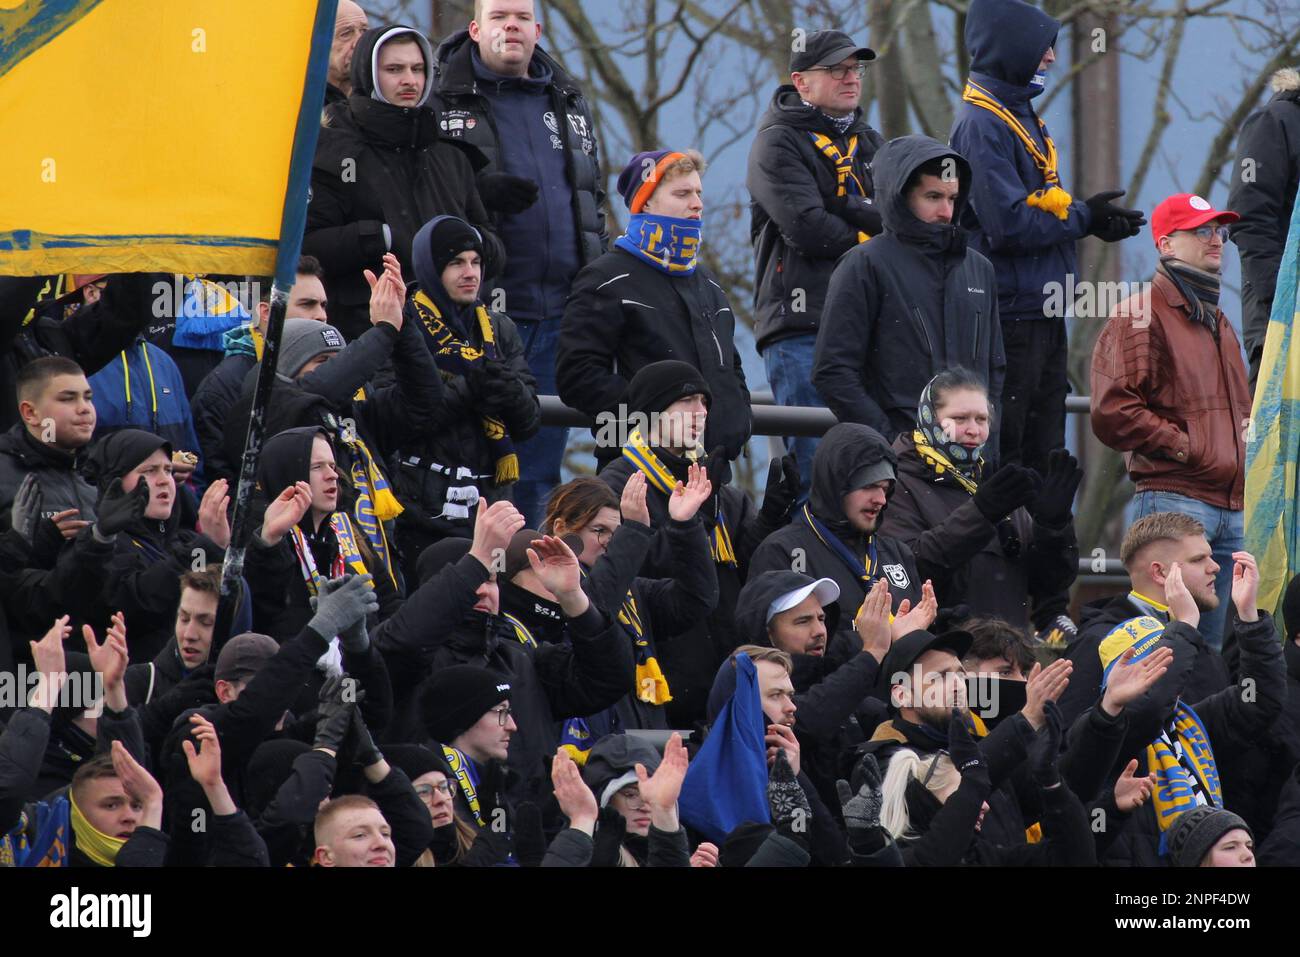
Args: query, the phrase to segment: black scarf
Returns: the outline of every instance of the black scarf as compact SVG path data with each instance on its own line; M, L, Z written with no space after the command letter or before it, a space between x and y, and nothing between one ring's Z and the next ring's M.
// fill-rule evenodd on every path
M1160 267L1166 275L1176 286L1188 305L1192 320L1201 324L1211 331L1217 341L1219 337L1218 310L1221 282L1221 275L1199 269L1171 256L1161 256Z

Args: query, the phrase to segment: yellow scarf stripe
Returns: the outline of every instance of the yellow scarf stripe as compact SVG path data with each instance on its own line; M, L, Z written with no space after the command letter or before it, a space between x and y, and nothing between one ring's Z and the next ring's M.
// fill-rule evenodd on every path
M634 430L630 435L623 450L623 456L633 463L646 477L648 482L657 490L666 495L671 495L676 485L676 479L668 468L657 458L639 430Z
M1182 812L1198 805L1191 774L1164 740L1159 738L1146 747L1148 775L1153 778L1152 802L1159 829L1162 835ZM1212 806L1223 807L1220 782L1211 745L1203 727L1194 712L1180 702L1177 707L1174 729L1174 735L1191 765L1202 791Z
M955 468L949 460L940 452L929 446L923 433L919 430L914 430L913 439L918 455L940 475L949 474L969 493L973 495L977 489L977 483Z
M992 113L1002 120L1020 141L1032 158L1048 184L1047 188L1034 191L1026 197L1026 204L1053 214L1060 220L1067 220L1072 196L1060 186L1058 167L1059 157L1054 141L1047 131L1043 119L1037 119L1047 152L1043 152L1020 120L1004 106L989 91L968 80L962 94L962 100Z
M70 817L77 848L98 865L106 867L115 866L116 856L128 839L113 837L95 828L84 815L74 799L70 788L68 795L70 806Z

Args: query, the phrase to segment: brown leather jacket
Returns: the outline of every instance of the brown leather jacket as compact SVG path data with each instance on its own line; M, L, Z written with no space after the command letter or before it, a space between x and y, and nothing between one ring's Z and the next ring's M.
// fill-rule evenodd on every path
M1094 346L1091 370L1091 418L1094 434L1107 445L1124 453L1129 474L1139 491L1171 491L1217 507L1238 510L1244 507L1245 437L1252 405L1238 339L1222 310L1218 311L1218 342L1205 326L1193 321L1185 299L1167 275L1157 272L1149 288L1118 305Z

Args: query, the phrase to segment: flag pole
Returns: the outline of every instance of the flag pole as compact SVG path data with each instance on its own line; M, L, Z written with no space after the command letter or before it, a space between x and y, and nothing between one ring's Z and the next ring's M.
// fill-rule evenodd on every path
M287 309L289 292L295 279L305 223L311 165L316 146L338 0L319 0L312 30L312 39L294 140L283 209L265 340L247 427L231 523L231 536L222 569L220 606L213 644L222 644L229 638L233 620L243 600L241 582L246 548L251 535L247 522L265 430L266 415L276 376L282 332Z

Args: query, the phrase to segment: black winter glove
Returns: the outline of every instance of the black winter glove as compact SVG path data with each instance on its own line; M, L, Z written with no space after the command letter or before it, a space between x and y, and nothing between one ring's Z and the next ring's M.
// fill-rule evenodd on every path
M1089 232L1106 242L1115 242L1136 235L1147 221L1140 210L1128 209L1114 204L1112 200L1124 195L1125 190L1113 190L1098 193L1084 201L1091 213L1091 221Z
M518 214L529 208L537 201L540 190L537 183L529 179L512 175L502 172L480 174L477 180L477 186L484 206L488 211L510 215Z
M1055 529L1063 528L1071 519L1074 498L1083 477L1083 472L1074 456L1065 448L1054 450L1049 454L1047 468L1037 497L1029 508L1032 517L1042 524Z
M92 529L96 537L102 540L107 540L143 517L149 502L149 491L147 483L142 480L138 482L134 490L129 493L122 491L122 478L116 478L111 483L97 506L97 519Z
M530 390L507 361L500 358L485 358L482 363L482 376L480 384L481 403L489 412L496 413L506 412L515 408L524 401L531 399Z
M860 231L874 237L883 231L883 219L874 204L864 197L847 195L842 197L836 197L828 206L831 212L844 219Z
M1018 508L1032 502L1037 493L1039 481L1034 470L1008 463L979 484L973 498L975 506L990 523L996 524Z
M961 710L953 708L949 731L949 754L953 763L964 779L968 779L981 784L986 791L991 788L991 782L987 766L983 763L978 744L971 735L967 727L965 716Z
M593 838L593 852L589 867L618 867L620 857L619 850L626 835L626 823L622 814L612 807L606 806L599 813L597 826Z
M730 480L730 463L727 457L725 446L720 445L713 449L708 455L705 465L708 478L712 486L712 494L716 496L720 493L720 489Z
M338 753L346 736L351 728L359 694L348 695L354 700L345 700L345 689L351 686L345 685L343 676L334 676L325 680L319 693L318 715L313 749L327 749Z
M1055 787L1060 781L1058 763L1064 723L1062 712L1056 702L1048 700L1044 705L1045 722L1043 728L1039 730L1029 748L1028 758L1034 779L1039 786L1045 788Z
M802 843L806 842L811 823L812 809L783 748L778 748L770 771L767 791L772 823L781 833Z
M354 708L352 715L351 729L356 747L355 761L362 768L370 767L383 759L383 754L375 743L359 708ZM363 693L358 698L364 697Z
M534 802L522 802L516 807L512 827L515 856L520 866L529 867L540 866L545 856L547 845L543 827L541 811Z
M787 454L778 460L774 458L770 461L768 477L760 513L765 521L771 526L784 525L797 499L800 486L800 477L794 454Z
M19 487L11 508L11 524L15 531L25 539L29 544L33 542L36 528L40 520L43 501L43 492L35 473L29 473Z

